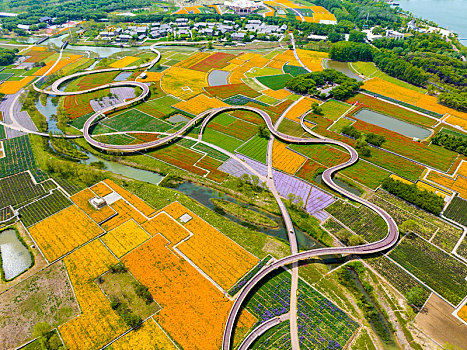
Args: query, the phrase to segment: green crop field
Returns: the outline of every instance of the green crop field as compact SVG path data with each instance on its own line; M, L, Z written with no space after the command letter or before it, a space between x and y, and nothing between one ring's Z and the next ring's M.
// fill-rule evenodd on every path
M273 90L278 90L284 88L287 81L293 77L289 74L281 74L277 75L273 75L267 76L257 77L257 79L260 83Z
M293 136L300 137L304 134L304 131L300 124L296 122L286 118L284 118L280 124L278 130L279 131L286 134Z
M331 99L321 105L322 113L323 116L334 121L336 120L346 112L351 106L351 105L344 102L337 101Z
M236 118L227 113L222 113L216 116L212 119L214 122L224 126L228 126L237 120Z
M97 141L109 144L118 145L127 145L132 143L132 142L136 140L132 137L126 134L116 134L112 135L101 135L94 137Z
M261 102L266 103L270 105L275 105L280 101L277 99L266 95L262 95L258 97L257 96L256 100Z
M204 131L202 139L207 142L211 143L220 147L230 152L233 152L244 143L243 141L233 137L216 131L208 127Z
M5 129L3 125L0 125L0 140L2 140L6 138L6 134Z
M267 147L268 143L268 139L260 137L256 135L250 140L237 150L238 152L246 156L266 164Z
M363 160L359 160L357 163L341 171L340 173L347 176L372 189L376 189L382 182L386 178L391 174L387 171L374 165L373 164Z
M456 306L467 294L467 285L464 280L467 275L467 266L463 263L416 235L411 233L407 235L395 249L389 253L389 257L393 259L399 264L425 283L451 303Z
M342 151L334 147L327 145L322 144L304 145L295 144L288 147L307 157L320 163L327 167L334 166L343 162L348 159L348 155Z
M229 157L223 153L207 145L200 143L198 143L192 147L194 149L205 153L211 157L218 160L223 161L225 161L229 159Z
M332 132L340 133L342 129L343 128L350 125L354 123L354 121L350 119L348 119L344 117L340 119L331 126L329 130L334 131Z
M297 320L301 347L305 349L327 349L330 344L334 344L333 348L343 348L358 328L358 324L347 316L343 311L308 284L299 278L298 287L298 296L297 300L299 312ZM260 284L250 298L245 307L262 323L272 318L288 312L290 307L290 296L291 274L287 271L280 269L269 275L267 281ZM281 332L277 333L266 334L258 340L263 349L277 349L278 341L282 344L290 344L290 333Z
M17 207L25 204L36 198L46 194L46 189L40 184L34 184L28 172L24 172L15 175L0 179L0 208L10 205Z
M89 113L74 119L70 121L70 125L80 130L82 129L86 121L90 117L94 114L94 112L90 112L92 113Z
M284 73L287 73L295 77L301 74L305 74L309 72L301 66L295 66L286 64L286 65L283 66L283 69Z
M467 201L459 197L455 197L451 202L447 208L444 213L444 217L445 216L465 226L467 226Z
M20 209L20 217L25 226L27 227L31 226L40 221L58 212L72 204L70 200L66 197L63 194L60 190L54 190L53 193L38 200Z
M386 236L388 228L383 218L370 209L363 205L356 207L353 205L339 200L324 209L334 217L355 232L362 235L366 241L371 242L377 241L384 238Z
M104 119L101 123L105 125L118 131L157 131L164 132L169 130L174 126L164 121L160 120L140 111L135 109L132 109L107 119Z
M11 76L15 74L12 73L0 73L0 81L8 80L7 79Z

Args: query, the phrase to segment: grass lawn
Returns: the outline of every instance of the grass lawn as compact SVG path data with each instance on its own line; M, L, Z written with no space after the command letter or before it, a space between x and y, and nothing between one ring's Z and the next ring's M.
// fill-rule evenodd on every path
M268 139L260 137L256 135L244 145L238 149L238 152L258 161L265 163L266 161L267 149Z
M101 280L96 279L96 283L104 293L110 300L114 298L118 299L121 303L126 303L130 310L144 320L148 317L159 311L161 308L154 300L148 303L135 293L134 285L137 281L129 272L119 273L114 273L108 272L101 277Z
M287 81L293 77L289 74L282 74L278 75L273 75L267 76L257 77L257 79L260 83L273 90L278 90L284 88Z
M351 105L347 103L334 100L331 99L321 105L322 111L323 116L331 120L335 121L351 107Z
M108 119L103 120L102 124L112 128L119 131L159 131L164 132L171 129L173 126L168 123L153 117L147 114L135 109L131 109Z
M358 73L367 77L369 77L378 72L379 70L373 62L364 62L360 61L358 62L353 62L348 66L351 66Z
M216 131L208 127L204 131L202 140L208 142L223 148L228 151L233 152L244 143L243 141L233 137Z
M353 121L349 119L345 118L341 118L335 123L331 126L330 130L339 134L343 127L350 125L354 122Z

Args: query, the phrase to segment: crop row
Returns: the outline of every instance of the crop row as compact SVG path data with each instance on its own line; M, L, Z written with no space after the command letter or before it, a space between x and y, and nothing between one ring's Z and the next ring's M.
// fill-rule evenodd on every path
M6 177L15 174L28 170L36 171L36 167L28 135L18 137L2 141L6 157L0 159L0 178Z
M5 207L1 209L0 210L0 222L6 221L7 220L13 217L14 214L10 207Z
M68 198L64 196L60 190L54 190L53 193L38 200L20 209L20 217L24 225L27 227L31 226L42 220L71 205L71 203Z
M27 203L33 199L44 195L46 191L41 184L35 184L32 180L28 172L24 172L15 175L0 179L0 208L10 205L14 207Z

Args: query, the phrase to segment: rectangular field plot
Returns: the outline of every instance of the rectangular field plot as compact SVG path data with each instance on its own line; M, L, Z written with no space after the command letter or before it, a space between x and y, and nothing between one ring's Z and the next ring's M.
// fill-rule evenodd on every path
M246 156L263 163L266 163L266 159L268 139L258 136L254 136L253 138L238 149L238 152Z
M348 154L334 147L327 145L318 144L310 145L300 145L296 144L290 146L290 148L327 167L331 167L344 162L349 158Z
M30 169L34 176L37 170L28 136L24 135L25 136L16 137L12 139L2 140L5 157L0 159L0 178L19 173Z
M100 209L97 209L90 204L89 202L92 198L96 197L96 194L88 188L87 188L69 198L82 210L91 218L96 222L100 223L108 219L116 214L116 213L111 207L107 205Z
M171 145L161 147L153 151L148 153L150 156L163 161L180 168L194 173L202 176L206 175L207 172L204 170L194 166L194 164L204 155L176 144Z
M145 241L150 238L150 235L143 230L135 221L129 220L106 234L102 238L102 240L111 251L119 258L126 254L129 251L139 245Z
M205 91L211 95L217 97L221 99L225 99L239 94L248 97L253 98L257 97L261 95L260 93L254 90L247 85L243 83L234 84L206 87Z
M148 101L142 104L138 105L137 109L154 117L159 118L163 116L171 113L175 111L171 106L181 101L173 96L164 96L159 98Z
M10 205L14 207L19 206L45 194L47 192L41 184L35 184L32 180L30 174L26 172L0 179L0 208Z
M390 172L376 166L368 162L360 159L357 163L341 171L342 174L347 176L372 189L376 189L382 182L386 178L390 175Z
M467 226L467 201L459 197L455 197L444 212L444 216L445 216L465 226Z
M334 121L336 120L344 114L351 106L351 105L340 101L332 100L332 99L328 101L321 105L322 111L322 115L327 118Z
M217 288L189 263L167 247L168 242L162 235L156 235L148 241L132 251L123 258L124 263L135 278L148 287L155 300L164 308L153 317L162 326L181 347L188 349L216 350L221 347L224 324L232 304ZM255 321L254 317L247 312L238 321L240 326L249 329Z
M139 111L135 109L133 109L117 115L108 119L104 119L101 123L118 131L157 131L164 132L171 129L173 126L170 124L161 120L155 118L145 113Z
M251 138L257 134L258 130L257 126L239 119L234 118L231 124L227 125L223 125L220 123L226 123L225 119L219 121L216 116L213 120L208 123L208 127L220 132L228 135L242 140L247 142Z
M465 279L467 276L467 266L451 256L414 234L408 234L394 250L388 255L394 260L438 293L452 304L456 305L467 295L467 286Z
M299 278L298 297L298 323L300 346L306 349L316 349L343 348L358 327L357 323L351 319L335 305ZM246 305L246 309L263 322L288 312L290 307L290 294L291 276L289 272L280 269L271 274L267 281L261 284ZM274 349L277 341L287 344L291 333L279 332L280 337L271 334L274 340L270 342L271 346L257 348ZM266 340L263 344L269 344ZM283 339L282 342L276 338Z
M56 190L51 194L46 196L24 207L19 210L21 220L26 227L33 225L42 220L66 208L72 204L70 200L66 197L63 194L60 190Z
M196 166L200 167L209 171L208 175L206 177L211 180L215 181L219 183L223 182L228 176L228 174L217 169L223 164L223 162L205 155L201 160L196 163Z
M71 206L54 215L30 227L29 232L41 249L48 261L50 262L60 257L75 248L102 233L102 229L89 218L85 213L75 206Z
M226 149L228 151L233 152L244 143L243 141L233 137L216 131L208 127L204 130L203 137L203 141L205 141Z
M229 159L229 157L223 153L207 145L200 143L198 143L193 146L192 147L197 150L205 153L211 157L221 161L225 161Z
M257 77L257 79L259 82L272 90L278 90L284 88L287 81L291 79L293 77L289 74L278 74L280 75L276 75Z

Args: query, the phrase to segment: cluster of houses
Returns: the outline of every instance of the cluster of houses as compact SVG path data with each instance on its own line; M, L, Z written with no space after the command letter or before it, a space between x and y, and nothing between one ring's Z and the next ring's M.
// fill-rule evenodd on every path
M101 31L96 39L109 42L122 43L132 41L137 41L141 42L150 39L158 39L170 36L182 38L189 38L196 34L197 36L220 37L224 38L227 37L234 41L243 41L245 38L252 39L257 35L262 34L262 37L266 39L283 35L287 29L287 25L269 25L259 20L248 20L243 27L233 21L225 20L222 22L196 22L190 21L186 18L177 18L174 22L166 23L162 23L158 22L150 24L132 25L125 28L117 27L108 27L106 31Z

